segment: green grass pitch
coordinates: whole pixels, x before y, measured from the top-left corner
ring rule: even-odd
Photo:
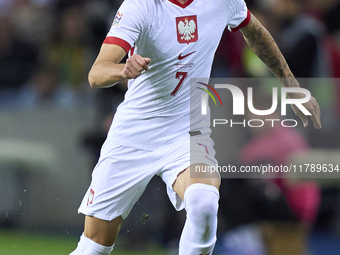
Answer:
[[[0,230],[0,255],[67,255],[74,250],[76,246],[79,239],[78,237],[73,237],[66,234],[65,236],[55,235],[51,235],[37,234],[29,232],[20,231],[14,230]],[[118,255],[140,255],[144,254],[153,255],[164,255],[167,254],[163,251],[158,251],[153,249],[152,251],[135,252],[129,251],[123,251],[115,248],[111,254]]]

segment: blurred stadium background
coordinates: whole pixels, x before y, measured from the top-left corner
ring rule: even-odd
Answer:
[[[116,108],[123,98],[127,84],[120,84],[110,89],[100,90],[90,90],[87,80],[87,74],[122,0],[0,0],[0,255],[59,254],[68,254],[75,248],[83,227],[83,216],[77,214],[77,209],[90,181],[90,175]],[[340,78],[340,0],[246,0],[249,8],[270,31],[282,50],[295,75],[304,78],[327,78],[327,82],[309,83],[304,84],[320,102],[323,114],[323,130],[316,132],[312,127],[293,130],[300,143],[290,143],[288,139],[274,140],[278,148],[286,148],[275,152],[282,156],[274,162],[271,144],[262,134],[254,133],[246,129],[230,129],[223,138],[224,146],[216,148],[219,161],[225,164],[246,164],[303,162],[340,163],[340,83],[336,78]],[[223,180],[219,220],[219,240],[214,254],[245,255],[278,255],[285,254],[340,255],[340,179],[310,179],[306,181],[296,180],[292,184],[254,180]],[[124,224],[114,254],[176,254],[177,245],[185,217],[184,212],[176,213],[167,198],[163,182],[155,177]],[[240,33],[231,34],[226,30],[217,53],[212,73],[212,77],[238,77],[242,78],[271,77],[269,73],[246,46]],[[258,146],[265,149],[263,154],[256,154]],[[304,151],[300,158],[298,152]]]

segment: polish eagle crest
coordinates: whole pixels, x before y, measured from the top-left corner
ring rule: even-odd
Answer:
[[[182,21],[181,20],[178,24],[178,31],[181,36],[181,39],[187,41],[188,41],[195,38],[195,36],[194,34],[196,30],[196,24],[194,20],[192,18],[189,22],[187,18],[185,18],[184,22]]]

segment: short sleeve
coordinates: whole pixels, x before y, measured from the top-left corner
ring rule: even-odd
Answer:
[[[117,12],[106,38],[103,43],[106,44],[115,44],[120,46],[128,53],[138,38],[143,29],[146,25],[147,20],[145,20],[148,15],[143,15],[143,13],[147,13],[147,7],[145,1],[141,0],[125,0],[122,4]]]
[[[228,28],[231,32],[235,32],[244,27],[248,24],[251,18],[251,14],[249,10],[247,8],[246,4],[244,0],[231,0],[232,4],[230,6],[232,15],[231,18],[228,22]]]

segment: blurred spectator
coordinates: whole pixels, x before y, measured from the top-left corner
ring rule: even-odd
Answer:
[[[62,109],[69,108],[76,105],[76,99],[73,92],[70,88],[66,88],[60,84],[56,70],[54,68],[47,66],[43,66],[35,73],[30,81],[29,81],[18,95],[16,103],[16,107],[18,107],[21,109],[34,109],[38,107],[42,109]]]
[[[40,0],[15,0],[14,3],[15,13],[15,17],[14,21],[18,35],[23,38],[30,42],[40,46],[46,45],[49,41],[51,37],[53,32],[53,28],[54,16],[52,10],[52,1]]]
[[[339,34],[340,30],[340,21],[339,17],[340,13],[340,2],[337,0],[310,0],[309,2],[309,6],[310,6],[313,12],[317,13],[317,14],[321,19],[324,23],[328,30],[331,34]]]
[[[87,88],[89,86],[82,86],[87,83],[87,76],[90,65],[89,54],[87,46],[87,36],[86,15],[84,15],[83,6],[81,5],[77,5],[68,8],[63,11],[58,22],[59,26],[52,44],[50,48],[49,56],[52,64],[57,67],[58,73],[63,84],[67,84],[77,90],[80,91]]]
[[[323,24],[313,17],[306,14],[305,5],[308,1],[300,0],[274,0],[270,6],[271,13],[280,21],[280,32],[278,35],[277,41],[294,75],[297,77],[307,78],[312,77],[330,77],[330,67],[329,58],[326,53],[324,47],[324,43],[326,32]]]
[[[312,12],[316,14],[325,25],[329,33],[327,37],[326,46],[328,54],[331,58],[332,66],[331,71],[333,76],[331,77],[340,78],[340,18],[339,20],[340,12],[340,2],[337,0],[311,0],[310,5]],[[340,79],[334,80],[335,86],[335,90],[336,110],[338,123],[336,128],[338,129],[340,126],[340,122],[339,118],[340,114]],[[339,147],[340,143],[340,137],[338,134],[338,139],[333,139],[338,141],[335,146]]]
[[[17,36],[11,19],[12,15],[8,14],[9,15],[0,15],[0,90],[0,106],[5,105],[13,100],[13,98],[22,86],[30,77],[35,68],[38,58],[38,54],[35,48],[31,43],[24,41],[22,37]]]
[[[324,23],[327,29],[330,34],[327,38],[326,45],[328,53],[331,57],[332,65],[332,77],[340,78],[340,17],[340,2],[337,0],[312,0],[310,4],[314,12],[318,13],[320,18]],[[334,80],[335,84],[335,90],[336,108],[337,118],[335,118],[338,122],[335,128],[338,130],[340,126],[340,79]],[[340,143],[340,135],[337,135],[338,139],[333,139],[336,141],[335,146],[339,147]]]
[[[89,42],[93,55],[93,62],[98,53],[101,46],[108,32],[113,20],[112,20],[118,8],[111,8],[110,4],[106,1],[102,0],[89,0],[86,5],[86,13],[88,17],[88,32]],[[114,4],[117,1],[113,1]],[[107,18],[110,17],[110,19]]]
[[[269,164],[273,166],[286,166],[289,162],[289,157],[302,151],[306,151],[309,147],[302,135],[292,128],[286,128],[279,125],[272,127],[272,123],[266,123],[262,128],[252,128],[253,138],[244,146],[240,152],[240,161],[242,165],[257,165],[262,163]],[[282,173],[279,173],[274,180],[274,184],[278,187],[287,200],[287,202],[295,216],[304,224],[309,226],[313,223],[317,215],[317,211],[319,200],[319,192],[314,183],[310,183],[301,185],[304,189],[298,189],[296,185],[291,183],[288,176],[286,176]],[[280,119],[279,115],[273,115],[268,119]],[[308,197],[306,201],[301,198],[305,196]],[[294,193],[299,190],[302,193]],[[263,120],[268,117],[266,115]]]
[[[278,173],[274,179],[270,180],[265,180],[262,182],[264,193],[263,200],[267,195],[267,201],[273,201],[266,204],[262,200],[261,204],[266,206],[257,209],[267,211],[262,213],[262,221],[261,225],[263,229],[264,239],[267,249],[268,255],[288,254],[292,255],[294,254],[298,255],[305,254],[306,250],[308,233],[317,216],[321,197],[321,193],[317,184],[313,181],[305,182],[293,182],[286,176],[282,173]],[[288,165],[290,156],[299,152],[308,150],[309,146],[303,137],[294,128],[287,128],[277,125],[273,127],[271,122],[267,122],[262,128],[251,128],[253,137],[241,150],[239,159],[242,165],[250,165],[269,164],[273,166],[284,166]],[[256,108],[265,109],[269,109],[271,104],[267,98],[258,97]],[[275,113],[270,116],[254,116],[250,113],[247,117],[250,119],[280,119],[279,115]],[[284,215],[281,210],[285,207],[289,209],[294,217],[291,217],[288,212]],[[267,234],[272,232],[272,237]],[[261,215],[260,211],[255,215]],[[284,197],[283,201],[280,197]],[[271,216],[269,212],[273,213]]]

